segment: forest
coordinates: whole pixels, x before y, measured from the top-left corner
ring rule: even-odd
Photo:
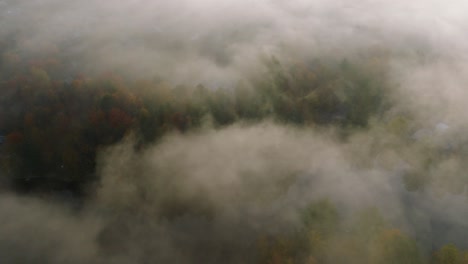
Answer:
[[[40,3],[17,5],[2,0],[0,7],[13,7],[0,12],[0,22],[10,22],[9,27],[0,25],[0,216],[0,259],[6,263],[251,263],[259,264],[374,263],[408,263],[457,264],[468,263],[467,178],[468,140],[463,108],[466,101],[464,60],[439,51],[440,46],[425,47],[412,40],[400,46],[385,39],[379,44],[359,44],[345,52],[301,47],[297,53],[287,51],[263,53],[249,60],[238,49],[259,35],[271,26],[265,22],[253,23],[252,32],[241,33],[223,24],[221,30],[205,36],[208,42],[191,39],[201,49],[194,52],[209,59],[195,59],[191,49],[177,41],[177,28],[170,34],[159,29],[154,32],[169,39],[155,40],[136,29],[132,23],[123,27],[123,37],[105,26],[96,28],[96,39],[87,35],[71,38],[65,24],[65,37],[48,32],[62,28],[35,28],[50,37],[32,37],[26,28],[40,21],[53,23],[31,11],[31,17],[15,17],[11,14],[38,9]],[[108,40],[109,52],[81,50],[81,43],[90,50]],[[225,48],[247,62],[238,62],[223,47],[232,39],[239,46]],[[53,0],[42,5],[68,11]],[[143,58],[141,50],[165,55]],[[121,38],[134,40],[116,45]],[[145,45],[155,46],[156,51],[144,49]],[[295,17],[301,15],[281,6]],[[201,21],[195,27],[207,27]],[[38,14],[50,13],[39,8]],[[107,6],[95,5],[98,11]],[[172,22],[168,17],[160,22]]]

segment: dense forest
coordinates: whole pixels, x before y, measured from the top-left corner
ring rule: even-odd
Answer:
[[[264,20],[240,33],[237,25],[222,24],[221,30],[198,23],[216,33],[206,35],[206,41],[191,37],[203,59],[193,59],[193,65],[185,66],[195,56],[176,36],[187,34],[185,30],[166,33],[158,28],[151,28],[156,40],[139,31],[137,22],[121,25],[123,33],[94,25],[100,38],[83,31],[84,37],[52,34],[56,21],[36,30],[50,37],[32,37],[28,27],[47,20],[40,5],[64,8],[54,2],[18,5],[16,9],[7,1],[0,3],[0,46],[0,259],[6,263],[250,263],[261,264],[370,263],[410,263],[457,264],[468,263],[467,178],[468,139],[463,119],[465,72],[455,56],[447,56],[436,47],[428,47],[402,36],[403,44],[389,44],[389,38],[377,44],[364,37],[371,45],[347,43],[315,50],[310,43],[295,35],[294,41],[307,43],[296,52],[271,50],[252,59],[236,49],[248,42],[271,28]],[[298,19],[303,13],[283,3],[279,9]],[[32,18],[13,16],[28,8],[39,11],[28,13]],[[236,56],[247,61],[235,72]],[[145,58],[138,52],[165,54],[160,56]],[[95,49],[107,40],[109,52]],[[128,46],[137,53],[118,54]],[[1,21],[13,22],[6,28]],[[155,46],[157,53],[144,45]],[[226,45],[232,39],[237,45]]]
[[[218,128],[238,122],[252,123],[267,120],[301,126],[337,126],[345,133],[354,129],[365,128],[371,118],[381,118],[389,106],[383,66],[379,61],[386,58],[377,55],[363,59],[355,64],[344,59],[335,63],[316,61],[297,63],[286,69],[273,57],[267,62],[265,75],[254,81],[253,86],[239,85],[231,89],[205,87],[201,84],[191,87],[181,85],[173,87],[162,80],[128,80],[115,73],[106,73],[90,77],[78,74],[66,80],[55,77],[64,75],[64,62],[54,57],[21,59],[21,55],[4,47],[2,60],[1,129],[5,139],[3,151],[7,152],[4,164],[10,182],[20,190],[42,190],[49,191],[69,188],[79,193],[81,189],[94,180],[96,154],[99,148],[114,144],[133,132],[138,139],[138,147],[155,142],[167,133],[176,131],[184,133],[208,124]]]

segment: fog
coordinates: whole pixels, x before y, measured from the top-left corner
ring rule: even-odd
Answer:
[[[341,217],[352,219],[353,214],[367,208],[377,207],[388,221],[421,239],[426,250],[450,241],[465,245],[466,217],[468,213],[465,195],[437,194],[436,190],[417,192],[406,192],[401,177],[401,169],[406,161],[394,155],[395,149],[370,150],[369,134],[360,135],[344,145],[335,143],[333,137],[306,130],[279,126],[267,123],[252,126],[238,125],[217,131],[211,129],[184,136],[176,135],[167,137],[159,144],[138,153],[134,150],[131,138],[102,152],[98,164],[101,181],[79,212],[67,209],[72,201],[58,201],[47,198],[21,198],[11,194],[3,194],[1,201],[2,241],[1,245],[2,259],[32,263],[102,263],[166,262],[179,263],[251,263],[258,257],[255,250],[259,234],[282,234],[301,227],[300,214],[309,203],[328,197],[339,207]]]
[[[430,204],[431,195],[423,199],[409,197],[410,202],[405,201],[410,194],[405,191],[395,169],[387,170],[361,166],[349,156],[357,152],[367,155],[369,149],[358,142],[340,146],[333,142],[332,138],[307,131],[265,123],[254,126],[235,126],[219,131],[210,130],[185,136],[169,136],[160,144],[137,155],[133,149],[130,139],[101,153],[98,165],[102,180],[79,213],[69,210],[65,204],[44,199],[15,197],[11,194],[3,194],[1,206],[2,259],[32,263],[99,263],[104,260],[109,263],[160,262],[185,263],[250,263],[256,259],[256,242],[260,234],[281,234],[301,227],[300,212],[311,202],[329,197],[340,207],[342,217],[375,205],[393,222],[410,230],[426,225],[422,235],[432,231],[429,220],[435,214],[445,214],[444,200],[437,205]],[[444,215],[444,221],[459,221],[463,211],[457,211],[454,216]],[[404,210],[413,211],[412,205],[422,212],[418,220]],[[451,203],[452,207],[465,208],[462,204]],[[413,201],[427,201],[420,205],[413,205]]]
[[[207,124],[187,133],[170,132],[155,142],[138,149],[138,136],[131,134],[116,144],[100,148],[96,162],[97,181],[87,187],[85,198],[76,199],[65,195],[19,195],[5,186],[0,197],[0,259],[8,263],[257,263],[259,237],[291,234],[305,227],[300,215],[311,203],[326,200],[336,205],[339,217],[345,224],[337,233],[346,233],[346,226],[354,221],[356,215],[369,208],[377,208],[387,222],[414,238],[425,256],[445,244],[453,243],[462,248],[467,248],[466,158],[467,124],[465,113],[468,91],[465,86],[468,80],[468,3],[462,1],[420,0],[408,2],[402,1],[291,0],[225,1],[202,0],[148,1],[144,0],[100,1],[92,0],[81,2],[51,0],[19,1],[2,0],[0,4],[0,39],[21,57],[58,56],[64,63],[57,79],[68,80],[79,74],[95,75],[112,70],[130,79],[162,79],[172,84],[201,85],[229,90],[241,83],[251,87],[268,70],[265,61],[275,57],[286,67],[300,61],[319,59],[325,61],[358,60],[375,53],[384,58],[394,104],[381,120],[370,120],[368,128],[353,130],[344,141],[338,127],[296,126],[270,120],[254,122],[239,122],[223,127]],[[402,113],[409,116],[402,136],[392,130],[392,122]],[[412,174],[431,180],[421,188],[412,188]]]
[[[53,52],[53,47],[65,53],[70,59],[67,67],[80,64],[80,70],[87,69],[91,71],[113,68],[142,77],[158,75],[177,83],[196,81],[220,86],[247,78],[253,72],[259,69],[259,57],[272,55],[289,60],[326,54],[343,57],[374,48],[386,49],[398,54],[397,59],[416,67],[414,60],[416,55],[449,59],[450,64],[466,61],[466,38],[463,33],[467,29],[466,12],[467,4],[462,1],[443,2],[438,0],[405,2],[399,1],[278,1],[264,0],[247,3],[243,1],[166,1],[126,1],[114,2],[88,1],[82,2],[45,0],[41,1],[1,1],[0,34],[3,38],[14,35],[17,40],[18,48],[25,52]]]

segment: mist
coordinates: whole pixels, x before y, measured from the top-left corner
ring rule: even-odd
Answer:
[[[267,122],[256,125],[237,125],[219,130],[209,129],[186,135],[172,135],[165,138],[158,144],[136,153],[132,137],[100,153],[98,168],[101,179],[79,212],[70,207],[70,201],[47,198],[21,197],[6,193],[2,197],[2,259],[35,263],[128,263],[132,262],[217,263],[255,263],[259,258],[257,250],[259,237],[290,234],[305,228],[300,216],[308,206],[326,199],[334,202],[344,223],[336,232],[342,233],[358,214],[370,208],[377,208],[388,222],[422,240],[422,247],[426,250],[451,242],[466,245],[463,233],[466,227],[464,220],[468,212],[465,203],[465,196],[446,194],[441,197],[434,189],[413,193],[405,188],[401,171],[406,160],[392,155],[397,148],[372,150],[369,134],[358,135],[347,143],[338,144],[332,132],[324,134],[298,128],[281,126]],[[391,136],[379,132],[379,136],[390,140]]]
[[[261,0],[253,2],[200,0],[152,1],[137,0],[76,2],[52,0],[20,1],[2,0],[0,6],[0,258],[7,263],[340,263],[388,263],[443,263],[445,254],[452,254],[460,262],[468,256],[466,186],[467,126],[465,115],[468,50],[468,4],[462,1],[344,1]]]
[[[292,61],[305,56],[311,58],[318,55],[345,57],[375,47],[402,54],[395,59],[408,59],[411,64],[418,53],[428,57],[449,58],[451,64],[464,61],[466,48],[464,35],[467,25],[465,13],[466,4],[460,1],[452,1],[449,5],[439,1],[417,1],[410,4],[396,1],[362,1],[357,3],[346,1],[258,1],[248,4],[241,1],[224,1],[220,3],[213,1],[137,1],[109,2],[89,1],[81,3],[48,0],[44,1],[2,1],[0,35],[4,38],[14,35],[16,46],[22,52],[44,53],[62,51],[67,57],[67,68],[77,71],[102,71],[114,69],[140,77],[152,77],[157,75],[176,83],[197,82],[220,86],[247,78],[259,69],[259,57],[273,55],[285,60]]]

